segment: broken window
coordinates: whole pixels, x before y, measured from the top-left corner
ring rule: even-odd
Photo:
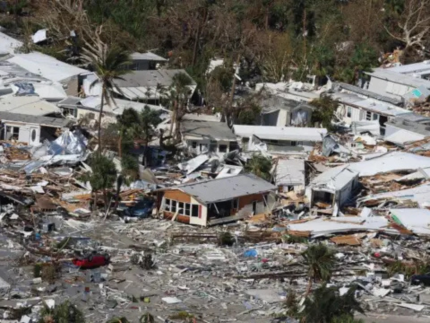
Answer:
[[[178,213],[180,214],[184,214],[184,203],[182,202],[178,202]]]
[[[204,152],[208,150],[208,145],[206,144],[201,144],[199,145],[200,149],[200,152]]]
[[[18,140],[19,136],[19,127],[7,126],[6,129],[6,140]]]
[[[219,145],[219,152],[223,152],[221,153],[227,152],[227,145]]]
[[[238,199],[235,199],[231,201],[232,207],[232,209],[238,209]]]
[[[372,119],[373,120],[378,120],[379,119],[379,115],[374,113],[373,112]]]
[[[194,217],[198,217],[199,215],[199,205],[194,204],[190,207],[192,207],[191,212],[191,216]]]
[[[195,141],[192,142],[192,147],[193,149],[197,148],[197,142]]]
[[[167,211],[171,211],[171,201],[170,199],[166,199],[165,201],[165,205],[164,210]]]
[[[191,204],[187,203],[185,203],[185,210],[184,215],[189,216],[191,215]]]
[[[350,118],[352,117],[352,108],[351,107],[347,107],[347,117]]]
[[[369,111],[366,111],[366,119],[367,121],[371,121],[372,115],[373,114]]]
[[[177,201],[172,200],[171,203],[171,212],[176,213],[176,211]]]

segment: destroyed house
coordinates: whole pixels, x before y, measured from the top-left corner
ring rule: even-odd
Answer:
[[[404,117],[401,117],[390,120],[386,125],[386,131],[384,139],[385,140],[401,146],[409,142],[413,142],[421,140],[430,137],[430,118],[414,114],[410,114]]]
[[[407,115],[413,113],[410,111],[399,107],[391,103],[368,97],[348,92],[342,91],[331,94],[331,97],[339,102],[339,106],[336,112],[338,118],[348,124],[359,121],[371,121],[378,122],[380,127],[380,134],[385,134],[385,125],[387,121],[399,116]]]
[[[198,119],[193,120],[187,118],[181,122],[181,132],[184,146],[190,153],[196,155],[209,152],[213,152],[221,156],[238,148],[236,137],[226,123],[215,121],[209,121]]]
[[[275,162],[274,177],[274,181],[280,192],[286,193],[292,191],[299,192],[304,191],[306,182],[306,165],[304,159],[280,159]]]
[[[288,99],[276,95],[272,95],[261,100],[260,104],[262,108],[261,112],[260,121],[261,125],[266,126],[275,126],[279,127],[290,126],[309,126],[311,123],[311,117],[314,108],[306,103]]]
[[[274,206],[274,197],[269,193],[276,192],[276,187],[268,182],[251,174],[241,174],[236,176],[228,177],[206,181],[184,184],[174,187],[166,188],[159,191],[159,204],[161,212],[165,218],[196,225],[205,226],[237,221],[253,214],[260,214],[268,211]]]
[[[153,53],[149,52],[143,53],[135,52],[130,55],[131,57],[131,64],[129,64],[125,69],[138,71],[139,70],[156,70],[158,64],[162,64],[168,61],[164,58]]]
[[[402,97],[407,97],[418,90],[421,91],[430,89],[430,61],[428,60],[418,63],[410,64],[389,68],[377,68],[370,72],[367,73],[370,77],[368,88],[370,91],[388,96],[397,98]]]
[[[115,91],[117,96],[130,100],[137,101],[143,101],[149,104],[160,104],[160,98],[166,95],[163,90],[168,89],[173,84],[175,75],[184,74],[188,76],[192,83],[188,86],[189,90],[189,97],[191,97],[198,84],[187,74],[185,70],[179,69],[170,70],[164,69],[159,70],[139,70],[133,71],[124,75],[119,79],[115,80],[115,84],[117,87]],[[83,86],[84,90],[87,95],[100,95],[101,91],[101,85],[99,84],[92,86],[92,84],[96,78],[89,76],[83,82]]]
[[[317,206],[322,209],[326,209],[330,214],[337,215],[338,208],[344,205],[351,197],[354,190],[358,187],[359,181],[358,182],[359,172],[352,170],[347,165],[336,167],[321,174],[314,179],[309,186],[310,190],[308,192],[311,207]]]

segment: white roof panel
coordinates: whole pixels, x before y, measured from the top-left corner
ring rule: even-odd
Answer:
[[[389,199],[404,200],[411,200],[416,202],[422,207],[430,207],[430,184],[428,183],[409,189],[397,191],[376,194],[367,196],[359,200],[362,200],[360,201],[377,200]]]
[[[393,219],[398,223],[402,225],[409,230],[413,231],[414,233],[421,234],[430,234],[430,210],[424,209],[409,208],[407,209],[390,209]]]
[[[311,183],[313,187],[319,187],[328,188],[336,191],[340,190],[350,183],[354,178],[358,176],[357,172],[349,169],[347,165],[343,165],[338,167],[332,168],[324,172],[313,179],[312,183]]]
[[[13,54],[17,48],[23,46],[23,43],[1,32],[0,33],[0,52],[2,53],[6,53]]]
[[[404,143],[417,141],[425,138],[425,136],[420,134],[405,130],[401,129],[389,135],[384,137],[384,140],[390,142],[395,143],[393,144],[403,145]]]
[[[395,83],[406,85],[417,88],[421,86],[426,87],[424,88],[430,89],[430,81],[426,80],[427,79],[418,78],[405,74],[398,73],[391,69],[387,69],[377,68],[372,72],[366,73],[373,77],[389,81]]]
[[[305,185],[305,159],[281,159],[277,161],[276,171],[275,175],[276,185]]]
[[[18,114],[38,116],[42,116],[54,113],[61,113],[61,110],[55,105],[44,100],[39,97],[35,96],[2,96],[0,99],[0,111],[5,112],[9,112]]]
[[[150,52],[144,53],[142,53],[136,52],[131,54],[131,58],[134,60],[140,60],[155,61],[159,61],[163,62],[168,60],[160,56]]]
[[[430,73],[430,60],[428,60],[422,62],[404,65],[389,68],[388,70],[391,71],[398,73],[405,74],[415,74],[415,73],[419,74],[426,73]]]
[[[323,128],[311,128],[289,127],[258,126],[238,125],[233,125],[234,133],[238,136],[244,138],[249,138],[254,135],[263,140],[273,140],[296,141],[307,141],[322,142],[322,137],[327,133],[327,129]]]
[[[388,220],[383,217],[370,217],[366,218],[360,217],[337,217],[332,219],[320,218],[303,223],[289,224],[288,226],[289,230],[296,231],[310,231],[313,238],[314,237],[323,236],[338,233],[356,231],[370,231],[384,229],[388,224]]]
[[[26,54],[17,54],[11,58],[8,59],[8,61],[16,64],[34,74],[39,75],[49,80],[61,82],[71,78],[71,77],[79,75],[84,73],[88,73],[88,71],[66,63],[60,61],[50,56],[37,52],[33,52]]]

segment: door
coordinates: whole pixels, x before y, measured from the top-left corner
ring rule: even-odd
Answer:
[[[199,217],[199,205],[193,204],[192,205],[191,216],[194,217]]]
[[[252,206],[254,216],[256,214],[257,206],[257,201],[253,201]]]
[[[40,143],[39,142],[38,127],[30,127],[29,136],[30,136],[29,141],[30,145],[36,144]]]

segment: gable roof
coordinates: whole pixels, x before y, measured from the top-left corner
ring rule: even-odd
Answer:
[[[166,59],[153,53],[149,52],[143,53],[135,52],[130,55],[133,61],[134,60],[143,60],[150,61],[163,62],[168,60]]]
[[[7,112],[37,116],[42,116],[54,113],[61,113],[61,110],[55,105],[40,98],[36,96],[2,96],[0,99],[0,111]]]
[[[32,73],[45,78],[49,80],[61,82],[62,81],[66,81],[73,77],[81,74],[90,73],[89,71],[80,68],[63,62],[58,60],[53,57],[37,52],[33,52],[26,54],[16,54],[11,58],[8,59],[9,62],[14,63],[26,70]]]
[[[430,88],[430,81],[425,79],[414,77],[410,75],[397,72],[395,70],[387,69],[377,68],[372,72],[364,72],[372,77],[380,79],[386,80],[390,82],[405,85],[412,87],[418,88],[418,87],[422,86],[428,89]]]
[[[243,196],[254,194],[258,194],[276,190],[276,186],[252,174],[238,174],[240,175],[211,180],[181,185],[165,189],[163,190],[169,190],[176,189],[194,197],[196,199],[203,204],[208,204],[231,200]]]
[[[183,120],[181,123],[181,131],[184,136],[188,136],[200,138],[206,138],[215,140],[236,141],[236,137],[232,131],[227,125],[227,124],[223,122],[200,120]]]
[[[275,181],[277,185],[305,185],[305,159],[279,159],[277,163],[275,175]]]
[[[20,114],[15,113],[3,112],[0,111],[0,120],[3,122],[8,121],[24,123],[31,124],[37,124],[43,126],[58,128],[62,128],[66,126],[71,123],[70,119],[51,117]]]

